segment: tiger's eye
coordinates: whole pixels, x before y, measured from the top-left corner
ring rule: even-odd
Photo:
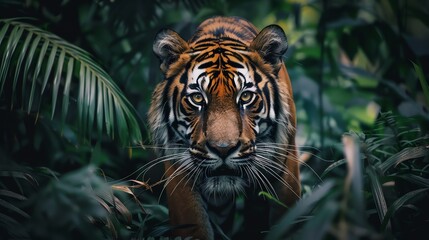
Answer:
[[[191,100],[196,104],[202,104],[204,102],[204,98],[202,94],[200,93],[195,93],[191,95]]]
[[[241,102],[243,103],[247,103],[251,101],[253,97],[253,93],[248,91],[244,92],[243,92],[240,97]]]

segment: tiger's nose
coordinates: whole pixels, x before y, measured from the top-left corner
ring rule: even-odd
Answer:
[[[238,141],[236,142],[216,141],[218,142],[208,141],[207,144],[208,148],[217,155],[224,160],[236,150],[238,149],[240,144],[239,143]]]

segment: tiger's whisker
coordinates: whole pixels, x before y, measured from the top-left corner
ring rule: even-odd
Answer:
[[[180,175],[181,175],[185,172],[187,172],[186,175],[182,176],[182,177],[173,189],[170,194],[171,195],[172,195],[180,184],[186,179],[187,179],[185,183],[183,184],[185,185],[187,184],[190,178],[194,172],[198,170],[196,167],[191,164],[188,164],[189,167],[186,169],[184,169]]]
[[[292,158],[289,156],[285,154],[280,153],[269,149],[259,149],[261,148],[257,149],[262,153],[263,152],[274,155],[278,155],[282,157],[288,157],[288,160],[291,160],[299,163],[305,166],[312,171],[315,176],[317,177],[320,182],[324,182],[323,181],[321,178],[312,167],[308,164],[299,160],[299,158]]]
[[[185,152],[181,153],[177,153],[163,156],[152,160],[141,167],[142,168],[146,168],[138,175],[138,179],[141,175],[143,179],[145,175],[151,168],[152,168],[155,166],[164,162],[174,160],[185,155]]]
[[[270,163],[268,164],[261,164],[261,167],[266,168],[268,167],[273,168],[278,171],[280,172],[284,172],[290,175],[296,183],[298,183],[300,182],[290,171],[286,166],[287,165],[281,164],[279,163],[259,154],[255,155],[258,157],[256,160],[264,160],[263,163]],[[275,166],[273,166],[269,165],[271,164]]]
[[[293,189],[290,184],[286,181],[277,173],[272,169],[257,161],[255,163],[260,167],[263,169],[277,180],[286,187],[292,191],[297,198],[301,198],[300,197]],[[295,182],[299,183],[299,180],[288,171],[290,170],[285,169],[288,175],[289,174],[293,178]]]
[[[171,182],[175,178],[179,176],[189,167],[189,163],[187,164],[183,164],[183,162],[181,162],[178,168],[174,170],[174,171],[171,175],[167,177],[162,190],[161,191],[161,195],[162,195],[166,188]],[[179,161],[175,162],[165,171],[167,173],[174,165],[179,163]],[[186,162],[186,159],[185,160]]]
[[[254,166],[252,165],[250,165],[249,170],[252,170],[256,177],[256,179],[259,179],[264,186],[267,192],[276,197],[277,198],[278,198],[277,194],[274,188],[267,178],[266,178],[261,171]],[[261,189],[263,189],[262,187]]]

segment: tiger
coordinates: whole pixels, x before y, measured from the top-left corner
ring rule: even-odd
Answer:
[[[165,78],[155,86],[148,114],[148,118],[152,140],[157,149],[158,161],[164,165],[165,186],[172,236],[191,237],[198,239],[227,239],[226,235],[230,233],[236,207],[235,201],[243,195],[245,200],[244,218],[245,226],[251,226],[246,233],[253,239],[262,238],[261,232],[268,229],[300,198],[301,190],[299,171],[299,164],[295,142],[296,128],[296,112],[291,83],[283,58],[288,48],[287,36],[279,25],[269,25],[260,31],[250,22],[242,18],[217,16],[207,19],[200,24],[191,38],[187,42],[176,32],[170,29],[163,29],[157,33],[153,45],[153,51],[160,62],[160,70]],[[267,200],[257,194],[262,191],[271,194],[282,204]]]

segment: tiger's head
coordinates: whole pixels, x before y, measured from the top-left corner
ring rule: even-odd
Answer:
[[[290,86],[278,79],[284,65],[282,58],[288,47],[286,36],[282,29],[276,25],[268,26],[258,33],[255,27],[247,21],[237,18],[223,18],[211,18],[201,24],[192,38],[188,41],[183,40],[177,33],[171,30],[163,30],[157,34],[153,47],[154,52],[161,62],[161,70],[166,78],[156,87],[149,113],[149,121],[154,143],[159,147],[160,161],[170,161],[176,169],[168,178],[182,178],[182,184],[191,184],[194,189],[206,195],[223,195],[230,196],[243,191],[247,187],[254,185],[275,194],[271,180],[284,181],[281,176],[286,170],[282,160],[288,153],[286,148],[290,140],[295,134],[295,121]]]

